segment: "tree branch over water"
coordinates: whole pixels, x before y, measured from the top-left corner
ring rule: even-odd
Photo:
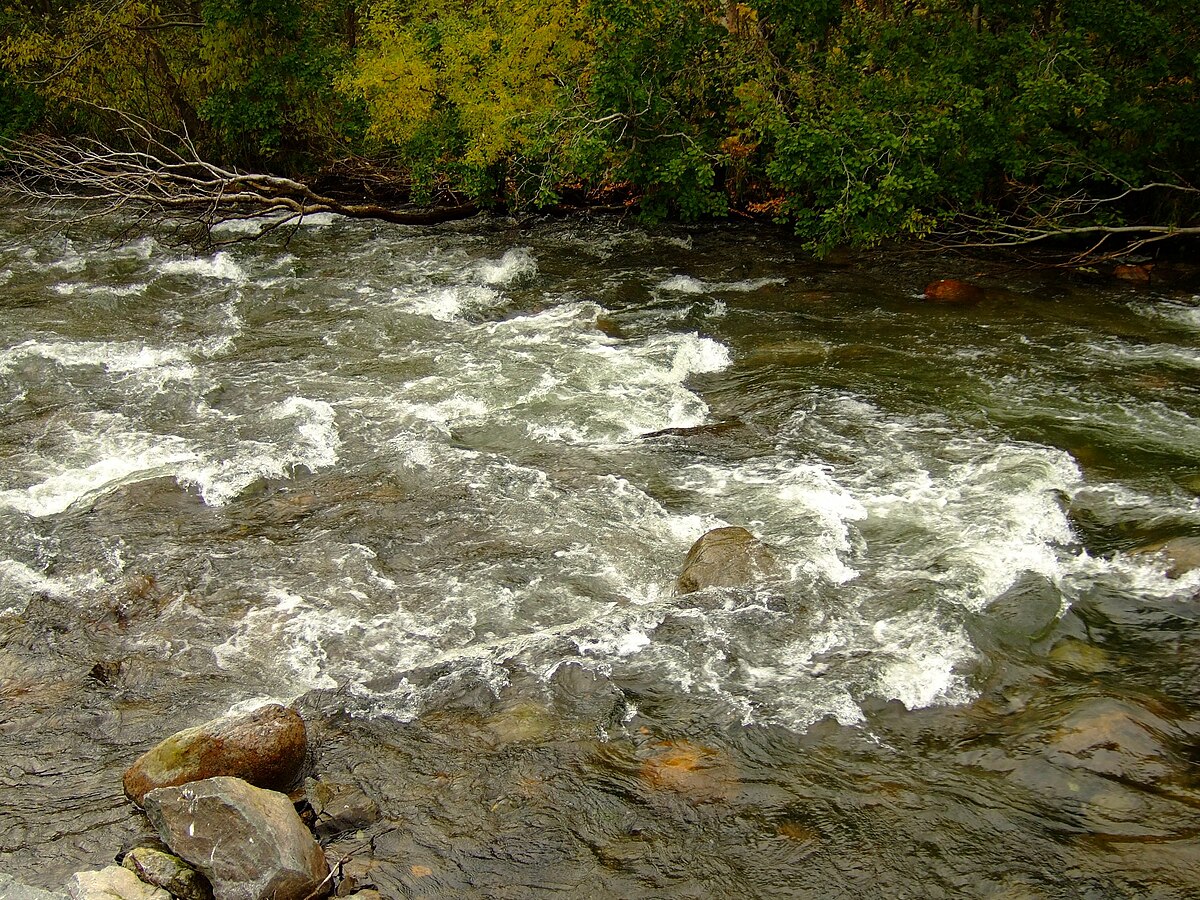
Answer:
[[[1100,173],[1119,186],[1114,192],[1100,197],[1082,190],[1068,196],[1054,196],[1039,187],[1024,187],[1022,200],[1004,221],[968,216],[958,217],[964,232],[938,243],[951,249],[1022,248],[1062,241],[1095,240],[1086,250],[1073,250],[1066,266],[1087,265],[1136,253],[1162,241],[1200,236],[1200,225],[1185,221],[1178,223],[1146,221],[1129,223],[1123,219],[1121,205],[1142,195],[1157,195],[1159,199],[1177,197],[1192,200],[1200,195],[1200,189],[1181,180],[1151,182],[1135,185],[1106,173]]]
[[[98,216],[129,210],[137,212],[140,218],[172,223],[193,238],[213,245],[257,238],[320,213],[414,225],[428,225],[475,216],[477,205],[468,202],[429,207],[391,206],[367,202],[348,202],[317,191],[303,181],[224,167],[205,160],[187,135],[160,136],[145,124],[125,116],[128,146],[123,149],[95,139],[27,136],[0,143],[0,160],[9,171],[7,186],[25,198],[48,203],[84,203]],[[226,221],[262,219],[259,231],[216,240],[212,230]]]

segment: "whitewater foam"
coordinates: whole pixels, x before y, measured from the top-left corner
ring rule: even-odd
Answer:
[[[169,260],[158,265],[158,272],[167,275],[187,275],[243,283],[249,279],[245,269],[235,261],[230,253],[221,250],[210,258],[192,258]]]
[[[478,268],[479,276],[485,284],[496,286],[508,286],[521,281],[529,280],[537,274],[538,266],[536,258],[528,247],[520,247],[507,250],[499,260],[482,262]]]
[[[767,277],[735,281],[708,281],[686,275],[675,275],[665,279],[656,286],[657,290],[685,294],[700,294],[720,292],[749,293],[770,286],[784,285],[787,279],[780,277]]]
[[[28,487],[0,491],[0,505],[38,518],[61,513],[78,503],[89,501],[122,485],[147,478],[172,474],[179,465],[194,460],[197,456],[184,441],[176,437],[122,429],[115,419],[95,435],[75,434],[79,445],[66,459],[55,464],[48,460],[40,461],[43,466],[52,465],[56,471]]]
[[[195,486],[207,505],[217,507],[227,504],[260,478],[281,478],[290,476],[298,466],[316,471],[334,466],[338,462],[341,439],[333,406],[327,402],[294,396],[265,410],[267,421],[290,422],[294,428],[290,434],[262,434],[259,439],[243,439],[228,447],[208,451],[201,457],[193,456],[194,464],[179,467],[176,476],[181,483]]]
[[[42,358],[66,367],[99,367],[113,375],[150,374],[159,385],[172,380],[191,380],[197,375],[186,353],[176,348],[157,348],[134,342],[54,341],[41,341],[31,338],[0,353],[0,374],[11,372],[21,361],[33,357]]]
[[[0,615],[23,613],[31,595],[42,594],[57,598],[69,598],[81,592],[98,589],[104,585],[104,579],[96,572],[62,578],[51,577],[16,560],[4,559],[0,561]]]

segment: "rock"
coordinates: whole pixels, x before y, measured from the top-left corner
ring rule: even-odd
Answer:
[[[739,781],[736,769],[727,755],[719,750],[702,746],[686,740],[660,742],[652,746],[648,756],[643,760],[640,772],[641,779],[652,788],[676,793],[698,802],[724,800],[733,797],[739,791]]]
[[[1151,280],[1154,267],[1153,262],[1143,264],[1125,264],[1116,266],[1113,271],[1114,278],[1120,280],[1137,283],[1148,284]]]
[[[1082,769],[1129,783],[1147,785],[1157,784],[1170,776],[1177,761],[1169,743],[1185,741],[1179,728],[1153,711],[1114,698],[1096,698],[1082,704],[1062,718],[1057,729],[1046,736],[1044,752],[1050,761],[1067,768]]]
[[[144,882],[162,888],[180,900],[212,900],[211,888],[201,875],[176,856],[149,847],[138,847],[128,852],[122,862],[123,866],[133,872]]]
[[[944,279],[929,284],[925,289],[923,295],[925,299],[943,303],[970,303],[977,302],[983,299],[984,293],[983,289],[970,283],[955,279]]]
[[[745,588],[752,587],[762,575],[771,573],[775,567],[775,560],[767,547],[744,528],[733,526],[711,530],[699,538],[688,551],[675,591],[681,595],[713,587]]]
[[[66,900],[66,895],[61,893],[49,891],[22,883],[17,881],[9,875],[0,872],[0,897],[4,900]]]
[[[1180,536],[1156,542],[1130,551],[1130,555],[1161,554],[1170,562],[1166,574],[1172,578],[1178,578],[1200,567],[1200,536]]]
[[[304,722],[296,712],[278,705],[268,705],[247,714],[221,718],[174,734],[141,756],[124,774],[124,793],[140,806],[144,795],[151,790],[219,776],[233,776],[258,786],[273,789],[285,789],[299,778],[307,750],[307,738]]]
[[[143,882],[132,872],[127,869],[114,865],[98,871],[80,872],[74,875],[68,884],[68,893],[72,900],[171,900],[170,896],[165,890]]]
[[[216,900],[302,900],[327,894],[331,885],[327,878],[330,872],[324,854],[285,795],[253,786],[242,779],[220,776],[181,785],[156,789],[144,796],[147,816],[172,851],[194,866],[209,880]]]
[[[375,802],[355,785],[331,781],[325,781],[309,778],[305,780],[306,797],[315,814],[314,829],[319,839],[329,838],[345,832],[359,830],[377,821],[379,817],[379,809]]]

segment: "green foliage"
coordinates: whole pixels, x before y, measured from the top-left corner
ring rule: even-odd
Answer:
[[[546,138],[560,127],[586,47],[582,39],[583,22],[578,6],[569,0],[485,0],[466,4],[455,0],[380,0],[367,7],[363,47],[338,82],[340,89],[367,104],[370,137],[399,151],[428,186],[440,179],[482,201],[506,193],[536,200],[547,200],[546,170],[556,144]]]
[[[199,105],[200,114],[210,128],[210,136],[223,150],[223,154],[253,164],[286,160],[289,168],[304,167],[301,158],[315,152],[326,156],[361,130],[355,110],[347,107],[333,87],[333,79],[349,57],[353,33],[353,0],[205,0],[201,8],[202,22],[200,49],[205,94]]]
[[[185,30],[181,40],[167,40],[172,29],[165,24],[174,14],[154,3],[135,0],[117,3],[63,3],[44,15],[19,15],[8,9],[11,26],[0,45],[0,68],[10,82],[44,100],[46,113],[68,127],[90,129],[102,128],[103,116],[97,114],[97,108],[119,109],[162,127],[176,127],[194,113],[177,75],[188,66],[186,60],[194,45]]]
[[[647,218],[721,216],[738,209],[787,221],[816,250],[926,234],[963,215],[1054,224],[1072,198],[1105,197],[1154,181],[1200,184],[1200,24],[1190,0],[836,0],[46,0],[0,12],[0,134],[45,124],[103,135],[114,123],[97,109],[123,109],[169,131],[184,128],[218,161],[300,173],[348,156],[367,157],[403,175],[414,199],[432,201],[451,189],[490,204],[553,204],[564,190],[621,187]],[[1200,211],[1182,195],[1136,191],[1118,203],[1096,205],[1073,223],[1139,221],[1197,225]]]
[[[593,0],[588,11],[593,20],[595,49],[586,82],[590,121],[603,123],[600,133],[608,147],[610,178],[629,182],[646,194],[641,212],[652,220],[674,213],[687,220],[726,212],[726,198],[717,185],[721,159],[720,142],[729,134],[724,120],[732,100],[725,28],[719,22],[720,9],[707,0]]]

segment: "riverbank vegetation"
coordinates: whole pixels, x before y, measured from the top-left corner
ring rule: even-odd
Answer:
[[[749,216],[786,223],[816,251],[914,236],[1005,244],[1041,242],[1066,233],[1101,251],[1200,233],[1200,27],[1191,0],[418,0],[24,0],[0,11],[0,133],[8,143],[10,168],[46,175],[26,153],[48,134],[114,150],[178,150],[226,170],[276,175],[358,206],[539,209],[586,204],[624,205],[647,219]],[[150,168],[171,162],[156,152]]]

